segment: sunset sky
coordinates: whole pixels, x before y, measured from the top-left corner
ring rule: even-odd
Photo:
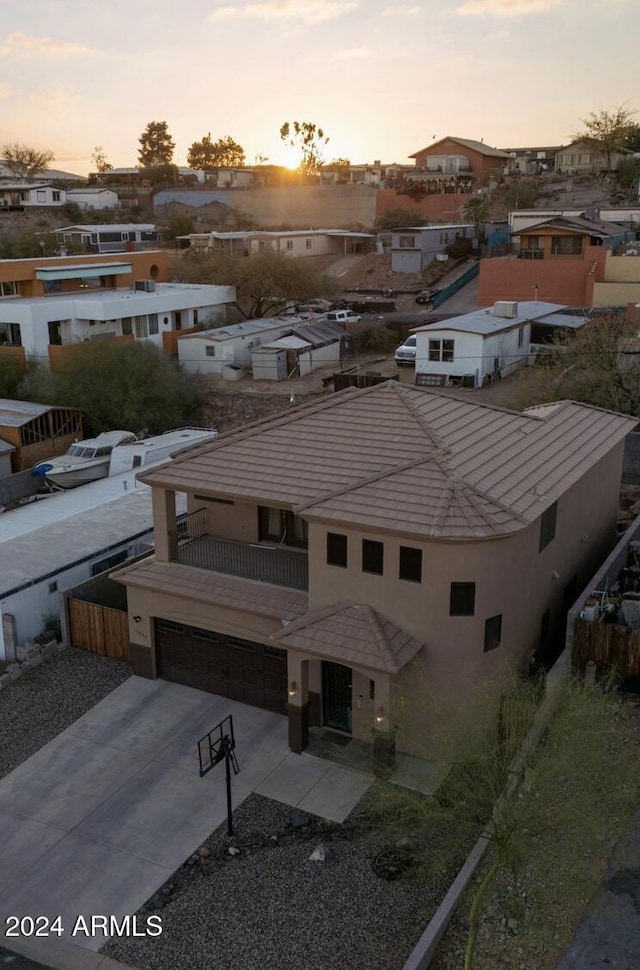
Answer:
[[[19,142],[55,152],[54,167],[85,175],[92,169],[91,153],[100,144],[112,166],[137,165],[138,138],[149,121],[166,121],[176,145],[175,162],[185,165],[188,146],[210,132],[214,140],[229,134],[244,147],[249,164],[261,153],[276,165],[296,163],[278,137],[285,120],[315,121],[330,137],[325,158],[347,157],[353,162],[407,162],[410,154],[447,134],[481,140],[496,147],[566,144],[589,111],[626,105],[640,109],[640,2],[634,0],[299,0],[2,0],[0,27],[0,144]]]

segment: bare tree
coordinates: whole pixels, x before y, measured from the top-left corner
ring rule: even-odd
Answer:
[[[2,160],[16,178],[29,179],[47,168],[49,164],[54,158],[54,153],[48,150],[40,151],[24,144],[15,143],[4,145],[2,151]]]

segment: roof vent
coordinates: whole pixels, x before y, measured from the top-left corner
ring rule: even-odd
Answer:
[[[517,316],[518,308],[518,303],[515,301],[498,301],[494,303],[493,312],[494,316],[505,318],[514,318]]]

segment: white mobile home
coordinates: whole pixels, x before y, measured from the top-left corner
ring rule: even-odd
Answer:
[[[217,377],[231,376],[225,373],[226,368],[246,368],[250,367],[253,349],[265,343],[291,332],[291,323],[273,318],[265,318],[246,321],[235,325],[208,330],[182,336],[177,340],[179,362],[188,370]]]
[[[137,481],[135,470],[71,490],[47,496],[36,502],[4,513],[0,517],[0,659],[15,660],[15,646],[24,643],[43,632],[44,617],[59,616],[59,593],[151,548],[153,544],[153,526],[151,490]],[[180,510],[186,512],[186,498],[179,494]]]
[[[392,272],[416,274],[423,270],[439,256],[444,254],[448,246],[460,239],[474,240],[476,232],[474,226],[467,224],[435,224],[425,226],[411,227],[391,230],[391,266]]]
[[[424,385],[443,386],[460,383],[470,387],[477,387],[507,375],[527,362],[530,350],[532,322],[562,327],[564,319],[567,326],[575,326],[575,318],[562,315],[565,306],[535,301],[518,302],[499,301],[491,308],[483,309],[449,319],[434,325],[416,328],[416,382]]]

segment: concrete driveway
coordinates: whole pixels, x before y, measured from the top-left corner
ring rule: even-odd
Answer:
[[[85,934],[82,924],[73,937],[79,915],[131,916],[226,818],[225,772],[222,764],[200,779],[196,742],[227,715],[233,715],[240,774],[233,779],[233,805],[238,806],[252,791],[332,820],[342,821],[370,785],[372,778],[308,756],[291,754],[287,740],[287,722],[284,717],[175,684],[132,677],[3,780],[0,784],[0,911],[1,915],[61,917],[62,939],[95,952],[105,943],[104,933]]]

